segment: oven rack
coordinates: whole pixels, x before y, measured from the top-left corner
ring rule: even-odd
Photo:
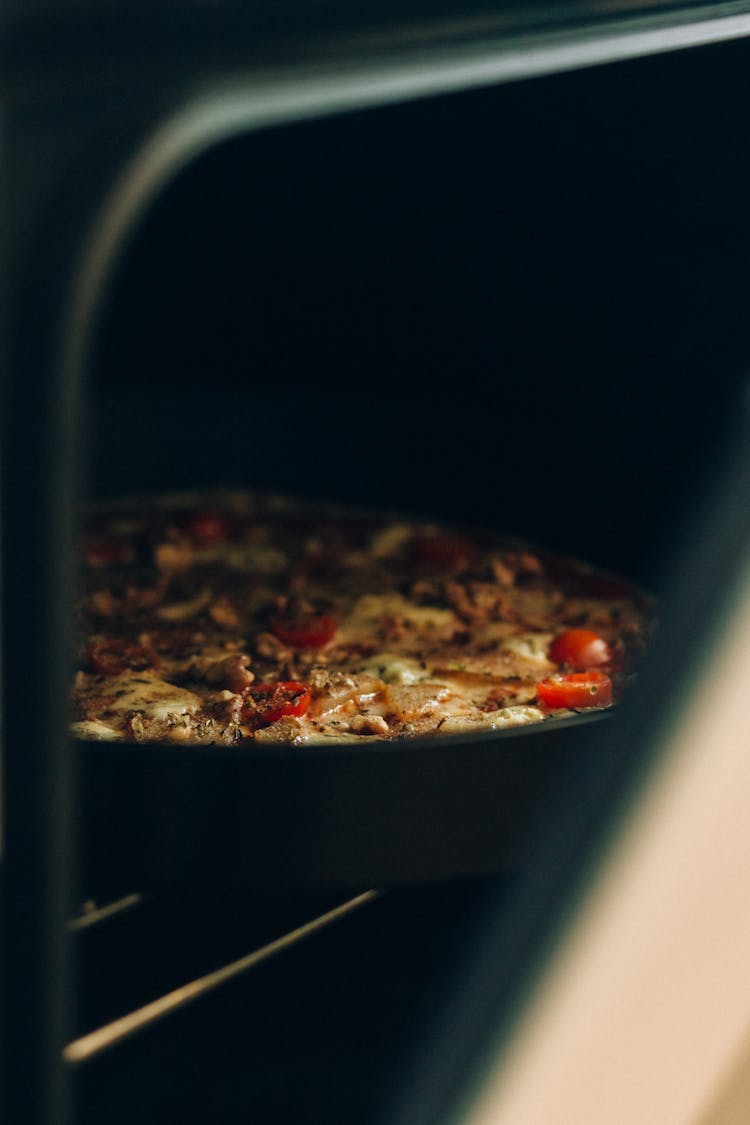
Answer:
[[[204,892],[183,896],[131,894],[97,907],[90,903],[69,921],[66,929],[73,937],[77,994],[83,999],[76,1013],[75,1037],[62,1049],[65,1062],[78,1067],[194,1003],[204,1000],[213,992],[377,900],[383,893],[374,889],[345,897],[298,896],[290,899],[223,899]]]
[[[144,1125],[161,1125],[160,1098],[184,1124],[203,1121],[218,1097],[226,1125],[252,1120],[305,1120],[315,1125],[357,1121],[364,1125],[380,1121],[395,1088],[406,1081],[419,1046],[439,1009],[440,1001],[484,928],[488,904],[513,891],[515,874],[353,895],[352,897],[228,898],[196,889],[189,898],[131,895],[94,909],[91,904],[70,921],[81,1033],[66,1047],[65,1057],[77,1122],[88,1125],[104,1118],[113,1125],[126,1125],[136,1113]],[[130,1073],[131,1083],[123,1088],[118,1076]]]

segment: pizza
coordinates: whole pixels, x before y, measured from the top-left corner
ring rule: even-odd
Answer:
[[[232,746],[346,744],[477,733],[554,720],[614,705],[627,691],[654,626],[651,598],[625,580],[582,562],[494,532],[387,513],[364,512],[254,491],[227,490],[113,502],[89,511],[82,523],[79,545],[79,577],[74,615],[76,665],[71,687],[71,734],[80,739]]]

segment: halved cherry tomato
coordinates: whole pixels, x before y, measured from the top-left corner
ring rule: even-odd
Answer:
[[[242,710],[243,720],[254,726],[268,725],[285,716],[301,716],[307,711],[311,697],[311,687],[303,682],[291,681],[278,681],[270,683],[256,683],[247,688],[244,693],[245,698]]]
[[[127,671],[137,672],[156,669],[159,665],[159,658],[152,650],[136,643],[117,638],[112,638],[93,643],[88,652],[88,664],[94,672],[106,676],[115,677]]]
[[[135,554],[133,545],[130,539],[102,533],[92,533],[85,536],[83,545],[85,557],[89,566],[100,568],[125,565],[132,562]]]
[[[583,670],[612,663],[613,656],[612,649],[606,640],[594,631],[583,628],[573,628],[560,633],[553,641],[548,651],[549,659],[558,664],[567,665],[577,670]]]
[[[467,540],[457,535],[437,534],[424,533],[416,535],[410,541],[410,555],[415,562],[443,569],[460,569],[466,567],[470,562],[473,552],[472,544]]]
[[[185,531],[194,544],[201,546],[208,546],[227,542],[231,537],[231,525],[229,519],[220,512],[207,510],[194,513],[186,520],[183,526]]]
[[[335,618],[327,614],[311,614],[306,616],[282,618],[272,618],[270,622],[271,631],[281,642],[293,648],[306,649],[314,649],[322,647],[330,641],[334,635],[338,626]]]
[[[566,675],[553,675],[537,683],[537,700],[540,706],[551,710],[560,709],[578,709],[606,707],[611,703],[612,685],[609,676],[597,669],[586,672],[579,672]]]

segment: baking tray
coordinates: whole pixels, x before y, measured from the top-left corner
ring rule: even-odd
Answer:
[[[356,747],[246,748],[120,744],[80,741],[73,743],[78,779],[78,846],[81,895],[95,896],[129,890],[161,890],[193,886],[267,894],[313,890],[391,887],[494,873],[517,867],[550,798],[559,795],[600,748],[619,708],[495,732]]]

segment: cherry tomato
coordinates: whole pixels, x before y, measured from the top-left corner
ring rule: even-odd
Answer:
[[[548,653],[550,660],[561,665],[565,664],[577,670],[583,670],[612,663],[613,656],[611,648],[605,639],[593,631],[585,628],[572,628],[561,633],[553,640]]]
[[[93,533],[85,536],[84,543],[84,552],[87,563],[92,567],[101,568],[124,565],[134,561],[134,547],[129,539],[101,533]]]
[[[586,672],[579,672],[566,675],[553,675],[537,683],[537,700],[540,706],[549,709],[578,709],[607,707],[611,702],[612,683],[608,675],[598,670],[593,670]]]
[[[271,630],[278,640],[292,648],[307,649],[314,649],[322,647],[331,640],[337,629],[337,622],[332,616],[325,614],[312,614],[305,616],[282,618],[272,618],[270,624]]]
[[[443,569],[460,569],[466,567],[470,561],[473,553],[472,545],[469,541],[458,536],[450,536],[446,534],[430,534],[426,533],[416,535],[411,539],[410,546],[411,557],[415,562]]]
[[[111,638],[94,643],[90,648],[88,654],[88,664],[94,672],[106,676],[115,677],[127,671],[138,672],[157,668],[160,664],[157,655],[150,649],[136,643],[117,638]]]
[[[231,524],[227,517],[219,512],[208,510],[194,513],[185,521],[184,526],[185,531],[194,544],[201,546],[210,546],[227,542],[231,536]]]
[[[253,684],[245,690],[245,701],[243,705],[243,719],[250,724],[256,726],[268,725],[285,716],[301,716],[307,711],[311,697],[311,688],[305,683],[293,681],[276,681],[278,682]]]

